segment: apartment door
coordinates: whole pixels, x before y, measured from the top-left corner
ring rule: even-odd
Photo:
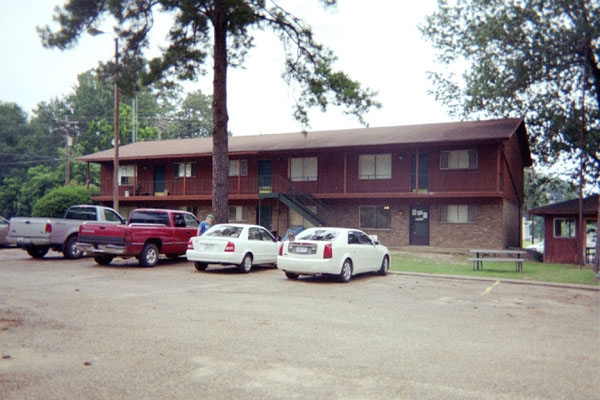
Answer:
[[[256,208],[258,208],[257,224],[264,227],[268,230],[272,230],[272,207],[270,206],[266,206],[262,205]]]
[[[410,211],[410,221],[409,225],[410,233],[409,241],[410,245],[429,245],[429,206],[411,206]]]
[[[163,165],[155,165],[154,168],[154,193],[163,193],[165,189],[165,166]]]
[[[258,160],[258,186],[259,193],[271,193],[273,188],[272,187],[272,179],[273,169],[271,160]]]
[[[429,154],[425,153],[417,153],[411,155],[411,190],[414,192],[427,192],[429,189]]]

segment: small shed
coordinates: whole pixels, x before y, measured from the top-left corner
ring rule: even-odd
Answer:
[[[579,199],[571,200],[529,210],[530,214],[544,217],[544,261],[550,263],[579,264],[581,256],[585,263],[593,263],[597,248],[598,224],[600,205],[600,195],[596,194],[583,199],[583,236],[581,242],[580,222]],[[580,249],[580,243],[584,244]]]

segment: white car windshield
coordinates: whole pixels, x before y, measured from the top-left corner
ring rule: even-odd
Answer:
[[[238,238],[240,235],[243,229],[242,227],[225,225],[223,226],[215,226],[210,229],[206,232],[205,232],[203,236],[221,237],[225,237]]]
[[[304,240],[325,241],[332,241],[338,236],[339,232],[338,230],[326,229],[310,229],[302,232],[297,236],[296,240]]]

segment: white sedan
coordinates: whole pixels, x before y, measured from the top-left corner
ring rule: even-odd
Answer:
[[[341,282],[348,282],[354,274],[369,272],[377,272],[381,275],[387,275],[390,264],[390,257],[388,248],[373,240],[363,232],[356,229],[319,227],[317,228],[310,228],[301,232],[294,241],[286,241],[281,244],[277,261],[277,267],[283,270],[288,279],[297,279],[300,275],[335,274]]]
[[[279,244],[269,231],[262,226],[245,224],[219,224],[213,226],[202,235],[190,238],[186,255],[188,260],[195,262],[195,268],[199,271],[206,271],[208,264],[238,265],[240,272],[246,273],[250,271],[253,265],[276,264]]]

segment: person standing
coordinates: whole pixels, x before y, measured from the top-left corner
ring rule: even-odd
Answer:
[[[198,228],[198,233],[197,231],[198,236],[200,236],[206,232],[214,223],[215,222],[214,217],[212,214],[208,214],[205,220],[201,222]]]

